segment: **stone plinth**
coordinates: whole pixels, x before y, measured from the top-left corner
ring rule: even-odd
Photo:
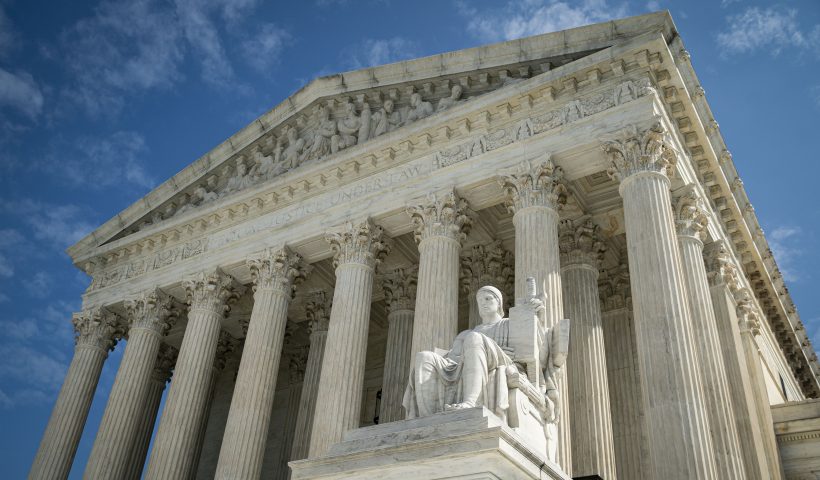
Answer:
[[[544,452],[537,452],[530,448],[519,435],[502,420],[484,407],[441,413],[426,417],[357,429],[347,432],[341,442],[333,446],[324,456],[290,463],[293,480],[355,478],[361,480],[385,480],[417,478],[438,479],[570,479],[558,467],[547,460]]]

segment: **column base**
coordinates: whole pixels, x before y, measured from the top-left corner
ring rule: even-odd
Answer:
[[[354,478],[362,480],[405,480],[409,478],[442,479],[536,479],[571,480],[568,476],[546,458],[546,454],[533,451],[519,435],[497,416],[483,407],[447,412],[427,417],[400,421],[353,430],[346,433],[341,442],[332,446],[325,456],[291,462],[292,480],[333,479]]]

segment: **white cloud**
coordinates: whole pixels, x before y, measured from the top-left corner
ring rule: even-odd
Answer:
[[[104,1],[96,7],[92,16],[79,21],[61,34],[61,51],[56,53],[74,76],[72,85],[63,92],[64,97],[71,102],[79,105],[92,114],[116,113],[123,105],[123,95],[144,90],[168,88],[183,77],[179,67],[184,53],[175,12],[160,2],[153,0],[135,0],[131,1]]]
[[[155,184],[155,180],[144,170],[143,159],[148,150],[145,140],[141,134],[131,131],[120,131],[104,137],[81,136],[65,146],[57,142],[57,152],[47,157],[36,165],[42,170],[62,180],[66,180],[73,186],[98,189],[133,185],[142,189],[151,189]]]
[[[459,11],[467,20],[467,29],[476,37],[483,41],[492,41],[509,40],[539,34],[563,30],[588,24],[606,21],[628,15],[626,4],[611,5],[605,0],[558,1],[554,0],[525,0],[520,2],[509,1],[502,8],[479,9],[464,1],[459,2]]]
[[[176,0],[176,11],[184,36],[196,52],[201,64],[203,81],[212,85],[228,87],[235,82],[235,74],[226,54],[216,26],[208,14],[212,3],[206,0]]]
[[[768,237],[768,243],[785,281],[797,281],[801,278],[794,269],[796,268],[794,264],[801,251],[796,244],[802,232],[799,227],[787,226],[781,226],[773,229]]]
[[[759,7],[749,7],[741,13],[727,17],[727,30],[718,34],[717,41],[723,55],[751,53],[765,48],[772,55],[777,55],[785,49],[791,48],[801,50],[812,49],[820,45],[820,26],[815,26],[811,32],[804,32],[798,22],[798,11],[794,9],[787,9],[779,7],[770,7],[763,9]]]
[[[40,202],[28,199],[17,201],[0,201],[0,210],[18,217],[31,228],[34,239],[43,241],[61,250],[66,248],[89,233],[96,226],[85,220],[93,216],[88,212],[73,204],[63,204],[59,205]],[[27,242],[22,244],[20,248],[25,246]]]
[[[358,69],[391,63],[413,58],[418,56],[418,45],[414,41],[401,37],[394,37],[387,39],[366,39],[359,43],[350,47],[343,49],[341,53],[343,63],[347,68]]]
[[[32,277],[23,281],[23,285],[24,287],[32,297],[42,299],[48,297],[52,287],[54,279],[50,274],[41,271],[35,273]]]
[[[742,1],[743,0],[721,0],[721,6],[722,8],[726,8],[730,6],[735,3]]]
[[[14,269],[8,257],[10,255],[15,256],[19,247],[22,243],[24,239],[22,235],[15,229],[8,228],[6,229],[0,229],[0,277],[11,277],[14,273]],[[2,303],[3,299],[0,299],[0,303]],[[5,297],[6,301],[9,297]]]
[[[0,5],[0,56],[3,56],[16,48],[19,44],[18,35],[11,21],[5,12],[2,5]]]
[[[42,92],[31,75],[24,71],[20,71],[13,73],[0,68],[0,107],[8,107],[13,108],[32,120],[39,116],[43,108],[44,98]]]
[[[253,67],[259,71],[265,73],[269,72],[271,68],[279,63],[280,57],[285,46],[291,39],[290,33],[274,24],[269,23],[261,26],[255,36],[242,42],[241,46],[243,55],[248,63]]]
[[[656,0],[652,0],[646,3],[646,9],[653,12],[656,11],[662,10],[662,8],[660,2]]]

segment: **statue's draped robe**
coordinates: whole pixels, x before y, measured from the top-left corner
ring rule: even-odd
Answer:
[[[408,419],[427,416],[444,411],[445,405],[461,403],[463,399],[462,373],[465,354],[483,364],[479,371],[483,372],[482,387],[476,405],[485,407],[505,419],[508,406],[508,390],[506,378],[507,367],[514,365],[513,360],[500,347],[508,347],[509,329],[509,321],[505,318],[493,323],[480,325],[471,330],[462,331],[456,338],[451,350],[443,355],[435,352],[418,352],[403,399]]]

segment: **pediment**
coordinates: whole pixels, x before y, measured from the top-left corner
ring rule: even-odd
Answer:
[[[97,248],[144,230],[161,228],[164,223],[240,195],[242,191],[291,175],[357,148],[366,148],[380,137],[409,128],[414,123],[508,86],[557,69],[564,68],[594,53],[650,32],[657,32],[669,37],[674,28],[667,13],[657,13],[558,32],[318,78],[171,178],[70,248],[69,253],[77,264],[92,256]]]

